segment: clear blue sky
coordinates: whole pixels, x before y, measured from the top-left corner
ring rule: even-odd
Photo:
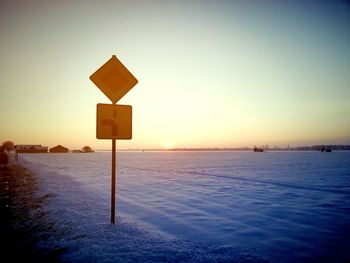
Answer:
[[[299,145],[325,143],[350,143],[350,3],[345,1],[0,1],[0,91],[0,140],[10,139],[19,144],[36,143],[52,146],[60,143],[74,149],[89,145],[98,149],[108,149],[111,141],[97,140],[95,134],[96,103],[110,103],[99,89],[89,80],[89,76],[115,53],[140,82],[119,103],[133,105],[133,140],[118,142],[121,148],[196,147],[227,147],[261,145]]]

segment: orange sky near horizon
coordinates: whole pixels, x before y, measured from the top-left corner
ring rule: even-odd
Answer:
[[[152,1],[148,2],[130,1],[69,2],[65,1],[46,2],[2,1],[0,5],[1,66],[0,77],[0,141],[11,140],[18,144],[42,144],[50,147],[60,144],[72,149],[79,149],[86,145],[99,149],[111,149],[111,140],[96,140],[96,103],[111,103],[102,92],[90,81],[89,76],[115,54],[140,82],[117,103],[133,106],[133,140],[119,141],[116,147],[126,149],[159,148],[236,147],[260,145],[278,146],[292,146],[322,144],[350,144],[350,51],[350,5],[342,1],[324,2],[311,1],[306,3],[300,2],[220,1]]]

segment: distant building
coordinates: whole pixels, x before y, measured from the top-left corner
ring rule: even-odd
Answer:
[[[48,152],[48,148],[47,146],[37,145],[16,145],[15,148],[16,152],[19,153],[46,153]]]
[[[58,145],[54,147],[49,149],[49,152],[52,153],[66,153],[70,150],[69,149],[61,145]]]
[[[259,148],[255,146],[254,145],[254,150],[253,148],[254,152],[264,152],[264,148]]]

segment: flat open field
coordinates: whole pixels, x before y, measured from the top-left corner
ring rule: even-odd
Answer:
[[[111,262],[282,262],[348,262],[350,257],[350,152],[331,153],[311,152],[268,152],[264,153],[240,152],[118,152],[117,201],[117,222],[115,226],[110,225],[110,193],[111,153],[99,152],[92,154],[20,154],[20,163],[34,171],[38,182],[38,195],[48,196],[40,209],[45,212],[44,221],[51,226],[35,233],[42,240],[37,244],[38,248],[62,249],[61,260],[73,262],[86,261]]]

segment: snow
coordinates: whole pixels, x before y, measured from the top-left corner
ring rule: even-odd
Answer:
[[[267,262],[349,262],[350,255],[350,152],[321,153],[317,152],[270,152],[264,153],[242,152],[122,152],[117,154],[117,225],[110,225],[110,194],[111,154],[107,152],[98,152],[93,154],[20,154],[21,163],[36,172],[42,193],[50,196],[44,206],[46,224],[50,227],[36,233],[42,241],[38,244],[38,248],[54,248],[62,251],[62,260],[68,262]]]

